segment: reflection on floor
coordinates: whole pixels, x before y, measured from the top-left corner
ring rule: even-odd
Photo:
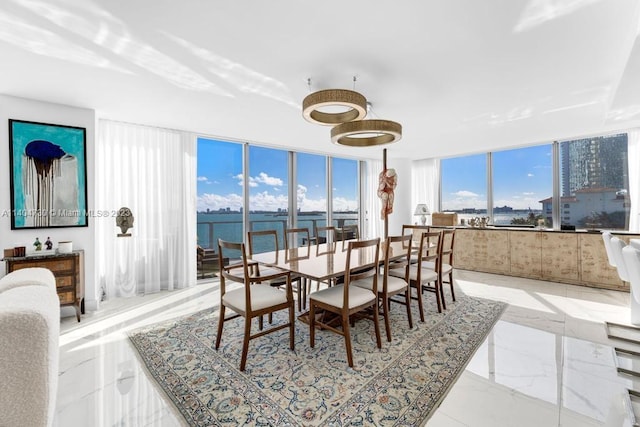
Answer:
[[[640,350],[640,346],[607,337],[605,322],[629,324],[629,294],[549,282],[457,270],[455,275],[458,292],[508,302],[509,306],[427,425],[431,427],[539,426],[633,426],[628,389],[640,390],[640,377],[616,372],[617,363],[640,370],[640,362],[620,359]],[[62,319],[60,345],[60,372],[55,425],[59,427],[74,426],[180,426],[183,422],[146,374],[126,336],[128,330],[203,309],[219,303],[218,281],[209,280],[189,289],[109,301],[103,304],[99,312],[86,314],[78,324],[73,316]],[[633,398],[634,407],[640,398]]]

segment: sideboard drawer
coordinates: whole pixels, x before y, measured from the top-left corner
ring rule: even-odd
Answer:
[[[74,302],[74,293],[75,292],[72,291],[68,292],[59,292],[58,294],[60,301],[61,304],[73,304]]]
[[[74,287],[75,285],[75,281],[74,277],[70,276],[57,276],[56,279],[56,287],[59,288],[70,287]]]

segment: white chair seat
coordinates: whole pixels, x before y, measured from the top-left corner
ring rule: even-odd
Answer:
[[[255,311],[287,302],[286,292],[277,289],[265,284],[255,284],[251,286],[252,310]],[[228,307],[237,312],[243,313],[246,312],[245,299],[245,292],[244,288],[239,288],[225,293],[222,299],[223,304]]]
[[[450,273],[453,269],[453,267],[449,264],[443,262],[441,267],[442,269],[442,274],[445,275]],[[434,270],[435,268],[435,263],[433,262],[423,262],[422,265],[423,268]]]
[[[422,283],[432,282],[438,280],[438,274],[432,269],[422,268],[421,275],[421,279]],[[389,276],[404,278],[405,276],[405,269],[391,269],[389,272]],[[415,281],[417,280],[417,275],[418,269],[415,265],[411,265],[409,271],[409,279]]]
[[[337,285],[317,291],[310,294],[309,298],[318,302],[333,306],[340,307],[343,305],[344,297],[344,285]],[[366,289],[358,286],[351,286],[353,281],[349,287],[349,309],[357,307],[377,299],[377,295],[373,293],[370,289]]]
[[[388,276],[387,287],[387,292],[393,293],[397,291],[405,289],[408,285],[404,280],[404,274],[402,278],[398,277]],[[350,286],[355,286],[370,290],[372,290],[373,286],[373,280],[358,280],[351,282]],[[378,276],[378,287],[380,292],[382,291],[383,283],[383,276],[382,274]]]

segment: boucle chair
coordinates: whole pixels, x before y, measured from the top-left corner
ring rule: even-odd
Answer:
[[[58,376],[60,314],[59,299],[57,295],[55,278],[50,270],[42,268],[25,268],[8,274],[0,280],[0,426],[51,426],[53,422],[57,390]]]

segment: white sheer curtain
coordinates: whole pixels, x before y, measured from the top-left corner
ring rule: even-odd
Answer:
[[[196,137],[190,133],[104,120],[100,120],[98,126],[96,173],[96,215],[104,215],[96,221],[96,265],[97,279],[106,297],[129,296],[191,286],[196,284],[196,248],[197,242],[196,219]],[[130,207],[134,217],[134,222],[130,237],[117,237],[121,230],[116,227],[115,215],[120,207]]]
[[[365,160],[364,182],[362,194],[366,214],[363,238],[369,238],[382,237],[384,234],[384,225],[380,215],[380,201],[377,196],[377,192],[379,184],[379,175],[383,169],[383,162],[375,160]]]
[[[412,162],[412,181],[411,186],[412,192],[411,197],[413,210],[418,203],[426,203],[431,212],[437,212],[440,206],[439,193],[440,160],[433,158],[418,160]],[[432,223],[429,215],[426,223]]]
[[[628,138],[628,166],[629,188],[629,196],[631,203],[629,225],[629,231],[634,232],[640,231],[640,145],[640,130],[637,129],[627,132]]]

